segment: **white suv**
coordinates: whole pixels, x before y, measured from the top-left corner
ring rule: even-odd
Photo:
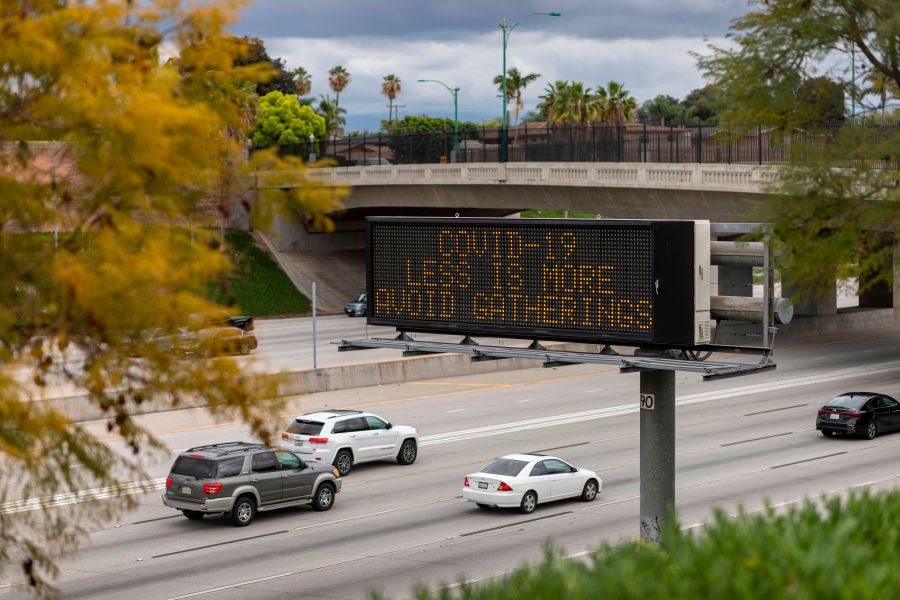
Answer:
[[[329,409],[306,414],[295,418],[281,435],[280,445],[308,460],[324,464],[331,463],[337,468],[341,476],[347,475],[354,464],[386,459],[396,459],[399,464],[410,465],[417,459],[418,435],[414,428],[406,426],[395,426],[374,414],[353,410]]]

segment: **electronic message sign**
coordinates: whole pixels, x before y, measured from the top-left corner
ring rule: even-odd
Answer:
[[[368,319],[370,324],[394,326],[402,330],[640,345],[691,347],[709,343],[709,221],[563,220],[375,217],[367,219]]]

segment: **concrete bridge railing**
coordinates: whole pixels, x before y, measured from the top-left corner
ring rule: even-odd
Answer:
[[[777,178],[779,167],[754,165],[679,163],[555,163],[482,163],[419,165],[384,165],[326,168],[313,170],[308,176],[326,182],[355,186],[439,185],[475,185],[556,186],[699,190],[759,194],[765,193],[765,186]]]

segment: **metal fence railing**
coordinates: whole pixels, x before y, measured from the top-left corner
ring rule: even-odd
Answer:
[[[900,136],[900,122],[862,123],[846,122],[810,130],[786,131],[768,127],[738,128],[719,126],[667,126],[643,124],[574,126],[554,126],[543,123],[525,123],[508,129],[507,162],[619,162],[748,164],[771,165],[784,164],[825,148],[840,162],[852,163],[863,155],[869,161],[871,155],[859,152],[858,146],[882,144],[893,136]],[[478,127],[459,131],[455,149],[453,130],[421,133],[377,133],[279,146],[279,154],[331,159],[341,166],[389,164],[479,163],[500,161],[502,132],[499,128]],[[879,168],[898,168],[898,156],[887,155],[877,159]]]

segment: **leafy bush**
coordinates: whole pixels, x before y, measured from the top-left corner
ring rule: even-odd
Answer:
[[[557,552],[549,551],[545,562],[536,568],[520,570],[503,579],[483,586],[463,585],[457,592],[446,588],[432,595],[420,589],[415,596],[422,600],[430,598],[464,598],[474,600],[561,598],[568,600],[621,599],[649,600],[742,599],[877,599],[900,598],[900,491],[873,495],[864,493],[827,501],[823,510],[810,501],[779,516],[771,509],[759,514],[740,513],[736,519],[719,510],[706,528],[681,532],[676,523],[664,531],[660,546],[634,542],[616,546],[605,544],[586,562],[565,559]]]
[[[296,96],[284,94],[278,91],[273,91],[260,98],[259,117],[251,134],[251,140],[254,146],[258,148],[275,145],[294,144],[307,141],[312,134],[317,139],[324,138],[326,131],[326,125],[324,117],[315,113],[311,107],[307,105],[301,106]]]

